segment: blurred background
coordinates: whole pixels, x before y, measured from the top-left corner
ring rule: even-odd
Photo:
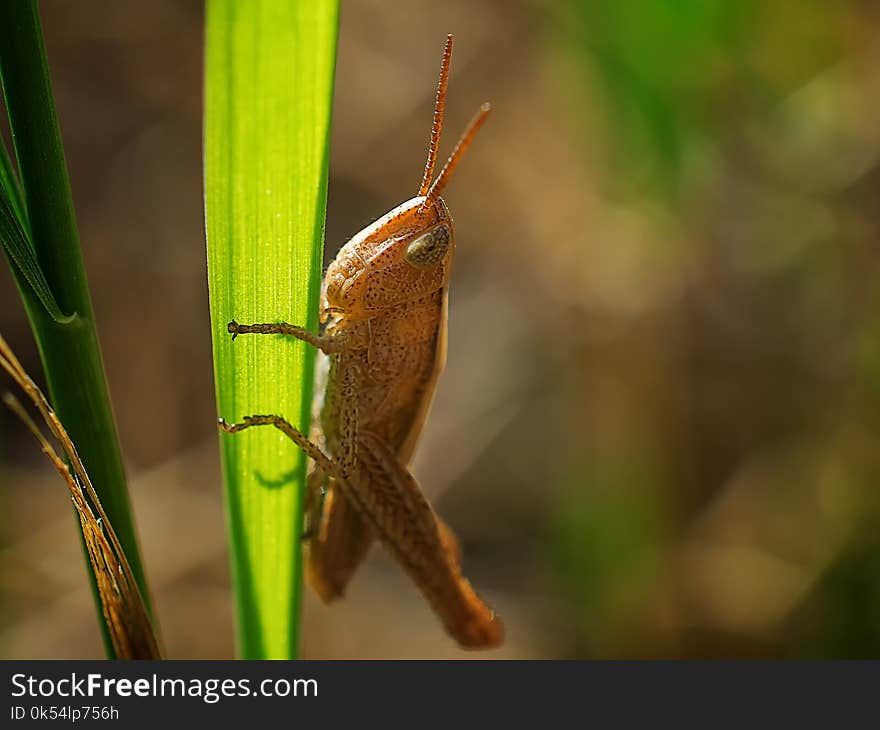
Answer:
[[[442,155],[480,103],[490,99],[496,108],[445,197],[455,216],[458,248],[451,300],[449,359],[413,470],[462,541],[467,575],[508,624],[508,643],[496,653],[464,654],[448,639],[412,585],[386,555],[376,549],[341,604],[326,609],[308,592],[302,636],[306,658],[851,657],[880,657],[880,186],[880,8],[864,0],[616,0],[450,0],[343,2],[333,129],[326,253],[329,261],[346,238],[415,192],[422,172],[438,64],[446,32],[457,33]],[[170,658],[224,658],[233,654],[233,629],[213,393],[201,187],[202,5],[193,1],[43,0],[43,21],[91,288],[147,566]],[[4,413],[0,418],[0,655],[9,658],[86,658],[103,656],[75,522],[64,487],[24,430]],[[38,381],[41,366],[9,271],[0,267],[0,330]]]

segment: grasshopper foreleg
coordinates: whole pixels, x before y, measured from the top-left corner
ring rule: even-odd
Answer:
[[[240,334],[252,334],[281,335],[293,337],[312,345],[326,354],[340,353],[347,346],[346,338],[338,336],[319,335],[299,326],[286,323],[261,323],[245,325],[232,320],[227,324],[227,331],[233,336],[233,340]]]
[[[334,461],[297,429],[279,415],[255,415],[245,417],[241,423],[229,424],[222,418],[217,422],[225,433],[236,433],[255,426],[273,426],[290,438],[315,464],[307,479],[306,500],[307,528],[303,537],[309,540],[309,560],[307,564],[310,582],[326,603],[341,596],[354,571],[366,555],[373,538],[373,532],[358,511],[348,503],[348,499],[339,491],[339,485],[348,478],[349,470],[343,458],[342,463]],[[354,458],[356,453],[348,448],[349,458]],[[329,477],[330,484],[325,493],[323,487]]]
[[[223,431],[230,434],[239,432],[255,426],[268,425],[273,426],[281,431],[286,435],[305,453],[307,457],[312,459],[321,470],[335,474],[339,472],[337,465],[315,444],[310,441],[303,433],[293,426],[282,417],[277,415],[253,415],[244,417],[242,423],[229,424],[222,418],[218,419],[218,424]]]

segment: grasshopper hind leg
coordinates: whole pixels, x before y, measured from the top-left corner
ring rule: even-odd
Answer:
[[[451,530],[439,520],[410,472],[382,440],[369,433],[362,433],[359,444],[361,468],[356,483],[349,486],[351,495],[371,521],[381,542],[398,561],[420,589],[448,631],[463,648],[491,648],[501,644],[504,636],[503,623],[490,607],[484,603],[461,572],[458,544]]]
[[[329,488],[323,498],[323,513],[318,517],[310,517],[309,540],[307,547],[307,580],[326,604],[344,596],[347,587],[357,569],[366,557],[376,537],[375,532],[368,521],[345,497],[335,480],[331,480]],[[460,564],[461,552],[457,537],[447,524],[437,517],[437,530],[444,549],[456,565]]]

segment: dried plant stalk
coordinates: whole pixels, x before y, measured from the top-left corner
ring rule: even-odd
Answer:
[[[0,364],[32,402],[66,457],[67,463],[61,458],[53,445],[13,394],[5,393],[2,400],[22,421],[32,433],[53,465],[68,485],[73,503],[79,517],[84,541],[97,586],[104,617],[117,659],[162,659],[162,653],[144,601],[118,538],[103,508],[74,445],[60,421],[43,394],[26,372],[5,340],[0,335]]]

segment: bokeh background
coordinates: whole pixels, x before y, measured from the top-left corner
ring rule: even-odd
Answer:
[[[360,1],[343,2],[330,168],[327,256],[359,228],[415,192],[422,170],[438,61],[446,32],[457,33],[443,154],[479,104],[488,98],[496,108],[445,197],[456,218],[458,251],[452,293],[449,362],[413,469],[441,513],[462,536],[467,574],[507,621],[508,642],[494,657],[877,657],[880,653],[880,165],[880,8],[867,0],[559,0]],[[173,658],[223,658],[233,654],[233,630],[213,394],[201,188],[202,6],[193,1],[44,0],[43,21],[89,276],[143,547],[168,653]],[[100,658],[102,650],[67,492],[19,424],[0,416],[0,656]],[[462,657],[397,567],[376,549],[341,604],[328,609],[307,595],[302,654],[311,657]],[[0,329],[36,377],[40,365],[11,277],[0,270]]]

